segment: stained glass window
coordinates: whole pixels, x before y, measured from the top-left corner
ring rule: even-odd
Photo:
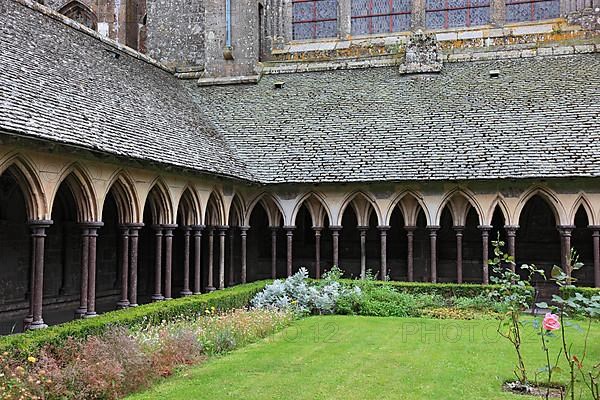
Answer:
[[[558,18],[560,14],[560,0],[507,0],[506,5],[506,22],[518,22],[533,21],[547,19]]]
[[[353,35],[372,34],[394,32],[409,30],[411,21],[411,0],[351,0],[351,31]]]
[[[426,27],[434,29],[442,28],[465,27],[483,25],[490,23],[490,0],[426,0]]]
[[[337,36],[337,0],[292,0],[293,12],[293,19],[292,23],[293,31],[293,38],[296,40],[308,39],[331,38]]]

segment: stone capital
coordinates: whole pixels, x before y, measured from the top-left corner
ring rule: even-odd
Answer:
[[[340,225],[329,225],[328,229],[332,231],[333,232],[337,232],[341,231],[343,227]]]
[[[417,228],[417,226],[411,225],[406,225],[405,227],[404,225],[404,230],[406,230],[406,231],[411,233],[415,231]]]

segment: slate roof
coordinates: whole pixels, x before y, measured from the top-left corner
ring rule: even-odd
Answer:
[[[244,164],[232,151],[221,135],[200,115],[187,93],[172,74],[152,64],[126,54],[100,40],[33,9],[36,5],[25,6],[19,2],[2,0],[0,6],[0,130],[29,137],[38,138],[135,159],[163,163],[194,170],[247,179],[252,179]]]
[[[395,68],[387,68],[301,73],[265,76],[257,85],[198,87],[189,83],[188,88],[197,104],[220,130],[257,179],[267,183],[405,180],[427,180],[589,176],[600,177],[600,53],[581,55],[445,64],[441,74],[408,76],[399,74]],[[489,71],[495,69],[500,71],[499,78],[490,78]],[[285,82],[282,89],[273,88],[276,81]]]

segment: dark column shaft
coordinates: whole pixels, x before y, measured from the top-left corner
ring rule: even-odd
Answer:
[[[313,228],[315,235],[315,275],[316,279],[320,279],[321,277],[321,259],[320,261],[321,255],[321,243],[320,245],[321,240],[321,236],[322,228],[320,227],[313,227]]]
[[[44,269],[45,240],[46,236],[46,230],[52,223],[52,221],[30,221],[29,224],[32,230],[32,236],[35,243],[35,252],[34,287],[32,313],[32,321],[28,328],[29,329],[39,329],[48,327],[43,320],[42,314],[43,306],[43,291]]]
[[[219,227],[218,233],[219,235],[219,289],[225,289],[225,238],[227,227]]]
[[[513,225],[511,226],[505,226],[507,237],[508,254],[513,258],[513,262],[510,267],[514,273],[516,269],[516,245],[515,243],[518,226]]]
[[[87,311],[85,315],[86,318],[96,316],[96,312],[95,308],[96,302],[96,251],[97,245],[98,229],[101,223],[97,223],[89,228],[89,245],[88,268],[88,300]]]
[[[230,227],[229,230],[229,267],[228,286],[233,286],[235,283],[235,265],[234,260],[235,254],[234,249],[235,251],[235,232],[234,227]]]
[[[124,308],[129,306],[128,291],[129,262],[129,228],[123,225],[121,228],[121,275],[120,279],[121,281],[121,297],[119,302],[117,303],[118,307]]]
[[[214,229],[212,226],[208,228],[208,244],[209,250],[208,257],[208,278],[207,291],[215,291],[213,274],[214,272],[213,267],[214,269]]]
[[[129,297],[130,307],[134,307],[138,305],[137,300],[137,284],[138,280],[137,276],[138,262],[138,253],[139,235],[139,231],[144,224],[136,224],[130,226],[130,245],[129,280]]]
[[[366,238],[368,226],[358,226],[357,228],[360,234],[360,273],[361,279],[365,279],[366,275]]]
[[[183,287],[180,294],[183,296],[188,296],[192,294],[190,287],[190,253],[191,249],[190,246],[191,228],[188,226],[183,226],[182,229],[184,233],[184,248],[183,271]]]
[[[405,229],[407,233],[407,278],[409,282],[413,282],[414,280],[414,232],[416,228],[415,226],[406,226]]]
[[[81,318],[85,315],[87,311],[88,291],[88,283],[89,263],[88,259],[89,255],[89,229],[84,226],[81,232],[81,264],[80,268],[81,272],[80,281],[80,303],[78,308],[75,312],[76,317]]]
[[[198,226],[194,226],[194,290],[194,294],[198,294],[201,293],[201,245],[202,229],[205,228],[201,225],[196,225]]]
[[[341,226],[330,226],[330,229],[332,233],[333,256],[333,266],[338,266],[339,268],[339,238],[340,232],[342,228]]]
[[[240,227],[241,245],[241,283],[244,284],[247,282],[247,232],[249,227],[244,226]]]
[[[387,280],[388,273],[387,264],[387,231],[391,228],[388,226],[379,226],[378,228],[380,232],[380,248],[381,252],[380,257],[380,268],[381,280]]]
[[[430,244],[430,265],[431,283],[437,283],[437,231],[439,230],[439,226],[429,226]]]
[[[165,299],[172,299],[172,260],[173,256],[172,252],[173,234],[173,230],[177,225],[169,225],[165,227],[164,231],[165,253],[165,265],[164,288],[164,295]]]
[[[272,279],[276,279],[277,275],[277,233],[278,227],[271,227],[271,275]]]
[[[491,226],[483,225],[478,227],[482,233],[482,280],[483,284],[489,284],[489,268],[488,264],[489,254],[489,233],[492,228]]]
[[[287,275],[288,277],[292,275],[293,259],[293,231],[295,227],[290,226],[286,226],[288,227],[285,227],[287,240],[287,260],[286,267]]]
[[[464,226],[455,226],[454,228],[456,235],[456,267],[457,283],[463,283],[463,236]]]

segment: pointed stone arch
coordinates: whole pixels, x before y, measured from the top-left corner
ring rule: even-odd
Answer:
[[[557,225],[566,224],[565,209],[557,194],[548,188],[540,186],[534,186],[521,195],[515,208],[512,220],[514,223],[518,223],[523,209],[529,200],[536,195],[540,197],[548,204],[554,215],[555,219]]]
[[[106,192],[104,194],[102,203],[99,208],[100,212],[100,219],[102,216],[103,205],[110,192],[113,195],[117,204],[117,209],[119,221],[121,224],[132,223],[142,223],[142,214],[139,205],[139,199],[133,179],[124,171],[120,170],[115,172],[109,181]]]
[[[208,199],[206,207],[205,222],[206,226],[215,226],[224,225],[225,221],[225,217],[224,204],[223,200],[220,194],[217,190],[213,190],[210,195]]]
[[[327,217],[331,224],[332,219],[332,214],[323,196],[316,192],[312,191],[305,194],[299,198],[291,214],[291,221],[295,222],[298,214],[303,204],[307,207],[312,219],[313,226],[318,227],[323,227],[325,217]]]
[[[14,177],[25,197],[27,214],[28,218],[32,220],[40,220],[47,219],[49,214],[47,200],[38,174],[32,162],[31,162],[21,155],[11,155],[0,162],[0,175],[8,171]]]
[[[284,215],[282,206],[276,198],[271,194],[267,192],[262,192],[253,199],[248,205],[246,214],[245,218],[246,220],[245,225],[249,225],[249,223],[252,212],[256,206],[256,205],[260,203],[266,212],[269,219],[270,226],[280,226]]]
[[[590,225],[596,225],[596,222],[592,206],[590,201],[586,194],[582,192],[580,192],[577,198],[573,204],[569,211],[568,217],[569,225],[575,225],[575,217],[580,207],[582,207],[587,215],[588,220]]]
[[[235,193],[232,199],[231,205],[230,205],[228,222],[229,226],[244,226],[246,218],[244,207],[243,205],[244,203],[239,194]]]
[[[78,163],[72,163],[61,171],[59,178],[56,184],[49,208],[51,211],[60,187],[64,183],[70,191],[75,201],[77,220],[78,222],[97,221],[99,216],[97,198],[91,177],[86,169]]]
[[[429,211],[420,194],[411,190],[406,190],[399,193],[392,201],[385,215],[385,225],[390,225],[390,221],[395,208],[398,207],[402,215],[407,226],[416,226],[418,216],[420,211],[422,210],[425,216],[428,225],[430,224],[429,215]]]
[[[178,214],[177,217],[181,216],[181,221],[185,226],[194,225],[201,225],[203,221],[201,203],[196,191],[192,187],[188,185],[184,189],[180,198],[179,201],[176,213]]]
[[[62,7],[59,11],[62,14],[87,27],[97,32],[97,28],[98,20],[96,14],[88,7],[82,3],[76,0],[72,0]]]
[[[352,205],[356,213],[359,225],[363,224],[367,226],[371,212],[375,212],[379,225],[382,221],[382,217],[381,212],[374,198],[363,191],[357,190],[347,195],[343,201],[339,211],[335,225],[341,225],[343,216],[348,205]]]
[[[149,204],[152,215],[152,220],[153,224],[173,224],[175,217],[173,214],[173,207],[170,192],[166,184],[161,178],[157,178],[150,187],[150,189],[146,198],[148,204]]]
[[[498,195],[491,203],[486,216],[485,221],[481,224],[486,225],[492,225],[492,221],[497,207],[504,218],[505,225],[511,225],[513,222],[510,217],[509,209],[503,196]]]
[[[455,189],[448,191],[443,197],[434,217],[435,225],[439,225],[442,212],[447,204],[452,215],[454,225],[460,226],[465,224],[466,218],[469,211],[469,207],[473,207],[477,213],[479,224],[481,224],[484,219],[484,213],[482,208],[476,198],[475,194],[466,189],[456,188]]]

